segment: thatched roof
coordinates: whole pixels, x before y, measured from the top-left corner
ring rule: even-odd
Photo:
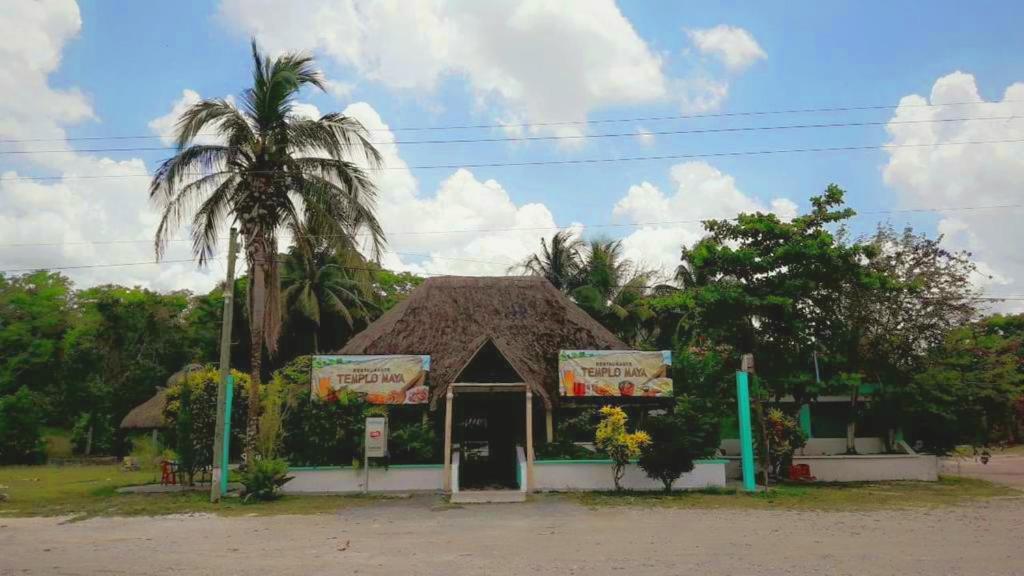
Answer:
[[[160,387],[154,396],[132,409],[122,420],[120,427],[127,429],[143,429],[164,428],[166,424],[163,413],[166,405],[167,388]],[[171,375],[166,382],[167,387],[176,386],[189,372],[203,368],[197,364],[189,364],[179,371]]]
[[[431,358],[430,380],[434,402],[443,397],[447,389],[480,350],[490,341],[522,379],[549,405],[558,398],[558,353],[560,349],[629,349],[625,344],[573,303],[546,280],[539,277],[453,277],[429,278],[403,301],[353,338],[339,353],[346,354],[429,354]]]
[[[122,420],[120,427],[127,429],[141,429],[164,428],[166,424],[163,413],[166,404],[167,388],[158,388],[156,394],[148,400],[132,409]]]

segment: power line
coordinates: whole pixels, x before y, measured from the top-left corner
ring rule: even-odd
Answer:
[[[974,105],[1000,105],[1024,102],[1024,100],[1004,100],[1002,101],[962,101],[943,103],[898,104],[830,107],[821,107],[691,114],[576,120],[570,120],[524,123],[502,123],[426,126],[400,126],[384,128],[367,128],[369,132],[435,131],[450,130],[532,128],[556,126],[664,121],[713,118],[743,117],[777,115],[890,110],[900,108],[935,108]],[[86,136],[82,137],[50,138],[0,139],[0,143],[59,142],[81,141],[161,139],[160,135],[147,134],[139,135]],[[196,136],[216,136],[216,133],[201,133]]]
[[[372,145],[430,145],[565,140],[620,138],[628,137],[753,132],[765,132],[782,130],[835,128],[914,124],[925,124],[982,121],[998,121],[1019,119],[1019,116],[949,118],[933,119],[822,123],[712,128],[589,134],[516,136],[480,138],[472,138],[394,141],[390,142],[371,142]],[[17,155],[79,153],[174,151],[180,150],[172,145],[158,147],[113,147],[36,150],[0,150],[0,155]]]
[[[668,226],[690,224],[699,224],[709,220],[737,220],[737,216],[729,217],[708,217],[699,219],[651,221],[628,223],[576,223],[564,226],[547,226],[432,230],[410,231],[384,231],[385,236],[399,236],[439,234],[507,232],[524,231],[558,231],[581,227],[586,229],[601,228],[636,228],[648,226]],[[1024,208],[1024,203],[983,205],[947,207],[921,207],[864,211],[856,210],[854,217],[877,215],[909,213],[936,213],[970,211],[1016,209]],[[0,247],[63,246],[70,245],[104,245],[154,243],[154,239],[112,239],[110,240],[90,240],[47,242],[30,242],[0,243]],[[306,235],[311,238],[331,238],[348,237],[349,235],[330,234],[332,235]],[[193,242],[190,238],[172,238],[167,242]],[[422,254],[402,253],[394,252],[398,254],[417,256],[427,256]],[[369,233],[357,232],[352,236],[364,236]],[[219,241],[227,237],[218,237]]]
[[[400,166],[388,166],[377,168],[364,168],[368,171],[406,170],[487,168],[504,167],[522,167],[546,165],[579,165],[660,160],[673,160],[772,155],[781,154],[861,151],[965,145],[1004,144],[1024,142],[1024,138],[975,141],[957,141],[925,143],[868,145],[860,146],[815,147],[801,148],[675,154],[610,158],[596,158],[502,162]],[[131,174],[79,175],[45,176],[17,176],[0,178],[0,182],[9,181],[29,181],[111,179],[139,177],[148,178],[153,176],[147,173]],[[204,173],[184,174],[199,177],[209,175]],[[259,174],[265,172],[248,170],[247,174]],[[277,171],[264,171],[269,174]]]

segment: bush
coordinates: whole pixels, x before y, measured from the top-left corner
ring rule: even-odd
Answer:
[[[189,484],[193,484],[195,473],[213,463],[213,438],[216,425],[216,405],[219,381],[219,371],[210,366],[188,373],[181,381],[168,389],[164,413],[168,427],[168,443],[178,453],[179,469],[186,474]],[[232,408],[232,421],[231,438],[233,447],[241,447],[244,442],[249,376],[232,370],[235,381]]]
[[[801,429],[796,419],[775,408],[771,408],[765,417],[765,426],[768,441],[771,466],[770,472],[777,478],[782,477],[784,472],[791,465],[793,456],[796,450],[802,448],[806,443],[806,435]],[[762,443],[758,443],[759,450]]]
[[[650,443],[650,438],[646,432],[640,431],[629,433],[626,430],[627,415],[620,407],[605,406],[600,409],[601,420],[597,428],[595,436],[595,445],[613,461],[613,479],[616,490],[621,490],[620,482],[625,470],[625,466],[629,461],[638,457],[645,446]]]
[[[27,388],[22,387],[14,394],[0,397],[0,464],[33,464],[42,463],[45,459],[45,444],[42,438],[42,420],[38,404]]]
[[[148,435],[138,435],[130,439],[131,445],[131,451],[130,456],[132,460],[138,464],[141,469],[148,470],[154,470],[158,468],[161,460],[163,460],[164,452]]]
[[[94,455],[109,454],[113,447],[114,431],[108,416],[91,413],[82,413],[77,419],[71,433],[71,441],[74,454]],[[90,428],[92,437],[90,441]]]
[[[597,414],[596,410],[587,408],[572,416],[561,418],[556,426],[554,442],[540,444],[536,449],[536,457],[540,459],[563,460],[580,460],[593,458],[597,455],[591,450],[576,444],[577,439],[590,439],[594,438],[596,428],[595,421]]]
[[[389,446],[389,462],[397,464],[411,464],[430,463],[434,462],[437,443],[437,436],[432,426],[428,423],[414,423],[397,426],[390,431]]]
[[[280,496],[280,488],[294,478],[287,475],[288,471],[288,465],[286,461],[279,459],[259,459],[241,473],[241,482],[244,486],[243,502],[262,501],[273,500]]]
[[[694,460],[714,455],[720,442],[719,423],[715,416],[702,408],[700,403],[685,396],[678,397],[674,413],[649,418],[646,422],[646,428],[651,437],[651,442],[643,448],[638,464],[650,478],[660,480],[663,484],[666,492],[671,492],[673,483],[684,473],[694,470]]]

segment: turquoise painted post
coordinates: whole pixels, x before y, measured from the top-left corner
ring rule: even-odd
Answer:
[[[222,446],[223,447],[220,466],[221,473],[220,478],[220,491],[222,496],[226,494],[228,489],[230,441],[232,403],[233,399],[233,390],[234,378],[231,374],[225,377],[225,405],[224,426]]]
[[[800,407],[799,414],[799,424],[802,430],[808,439],[812,438],[811,419],[810,407],[809,404],[804,404]]]
[[[754,476],[753,443],[750,409],[749,384],[748,372],[740,371],[736,373],[737,393],[737,402],[740,432],[741,458],[743,489],[748,492],[754,492],[756,488]]]

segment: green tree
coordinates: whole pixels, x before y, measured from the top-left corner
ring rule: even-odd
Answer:
[[[12,394],[24,387],[37,394],[49,411],[60,411],[64,390],[59,367],[64,353],[62,340],[71,323],[74,298],[70,280],[58,273],[39,271],[14,277],[0,277],[0,351],[0,396]]]
[[[191,296],[183,292],[161,294],[145,289],[106,285],[91,288],[77,292],[74,325],[65,334],[63,345],[67,351],[63,366],[69,390],[65,397],[68,421],[84,416],[89,424],[106,421],[117,423],[134,407],[152,396],[157,387],[163,385],[169,375],[175,372],[191,359],[185,322]]]
[[[182,223],[190,220],[194,253],[203,265],[215,255],[218,238],[229,216],[238,223],[248,265],[251,396],[259,397],[264,349],[274,353],[281,325],[277,239],[283,227],[303,230],[304,218],[336,238],[353,238],[359,229],[367,231],[375,253],[383,246],[383,231],[374,213],[375,187],[358,159],[376,168],[382,159],[368,138],[366,129],[355,119],[331,112],[318,119],[307,119],[293,113],[296,97],[303,87],[325,88],[323,79],[308,55],[287,53],[274,58],[261,54],[253,41],[253,85],[243,92],[241,109],[225,99],[202,100],[185,111],[174,130],[178,152],[157,169],[150,187],[150,196],[164,211],[156,235],[156,254],[161,257],[167,243]],[[247,449],[252,456],[259,420],[259,403],[253,401],[247,421]],[[196,143],[197,135],[217,133],[220,144]]]
[[[329,244],[318,239],[311,239],[307,242],[299,242],[290,248],[284,262],[282,278],[282,296],[289,321],[305,328],[312,337],[312,354],[320,353],[319,334],[323,326],[327,324],[331,316],[341,319],[350,332],[357,326],[357,321],[370,317],[369,309],[374,306],[371,299],[369,276],[362,269],[368,270],[362,257],[352,249],[338,254]]]
[[[953,329],[947,336],[942,345],[935,348],[928,358],[927,368],[913,378],[901,395],[909,413],[907,433],[911,439],[918,440],[931,450],[944,454],[960,442],[981,445],[1000,440],[1017,440],[1015,404],[1024,393],[1024,342],[1013,326],[1020,326],[1021,316],[995,316],[975,323]]]
[[[570,230],[563,230],[556,233],[550,240],[541,238],[541,252],[528,257],[522,264],[512,269],[518,269],[525,274],[544,277],[553,285],[560,290],[568,294],[579,285],[583,265],[582,252],[584,245],[583,241]]]
[[[638,346],[647,334],[648,324],[655,315],[649,306],[648,293],[653,273],[639,269],[628,259],[623,256],[621,241],[594,240],[587,247],[579,277],[579,286],[572,291],[572,297],[580,307],[629,344]]]
[[[812,354],[822,345],[835,343],[833,336],[842,328],[842,319],[836,311],[836,298],[852,286],[869,285],[874,281],[862,262],[870,255],[870,248],[861,244],[845,244],[833,229],[855,214],[843,205],[844,191],[831,184],[822,196],[812,197],[810,212],[785,222],[774,214],[742,214],[734,220],[713,220],[705,223],[708,235],[683,254],[687,257],[686,267],[693,279],[687,299],[680,299],[680,320],[689,324],[676,330],[690,338],[701,336],[713,342],[723,343],[740,352],[752,352],[756,359],[758,373],[777,398],[791,393],[800,405],[820,393],[813,374]]]
[[[423,283],[423,277],[407,272],[395,272],[384,269],[376,269],[373,273],[372,285],[378,302],[377,308],[383,312],[388,311],[409,295],[412,291]]]
[[[45,458],[44,444],[42,438],[42,419],[37,401],[26,387],[22,387],[16,393],[0,397],[0,464],[32,464],[41,463]]]

